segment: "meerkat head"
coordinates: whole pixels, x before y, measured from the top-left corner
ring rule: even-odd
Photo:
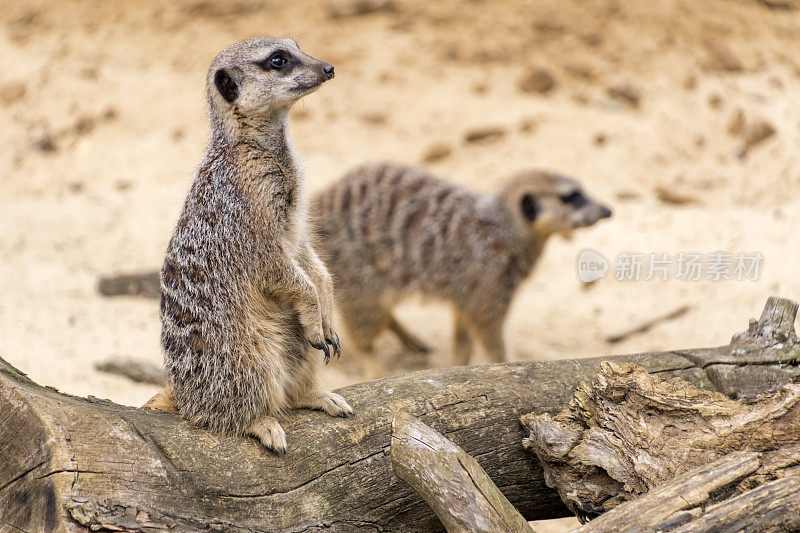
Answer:
[[[277,110],[286,109],[302,97],[314,91],[324,82],[334,77],[334,67],[329,63],[315,59],[302,52],[293,40],[261,37],[235,43],[218,54],[211,64],[207,79],[207,97],[212,116],[220,120],[232,118],[240,122],[257,123],[260,118],[268,118]]]
[[[569,238],[576,228],[591,226],[601,219],[610,217],[612,213],[609,208],[590,197],[576,180],[546,171],[523,171],[514,176],[502,190],[501,197],[506,208],[517,222],[517,226],[526,234],[541,239],[556,234]]]

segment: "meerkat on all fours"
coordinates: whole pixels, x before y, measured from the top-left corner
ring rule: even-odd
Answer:
[[[450,302],[455,313],[454,364],[467,364],[471,356],[474,336],[480,341],[492,362],[506,361],[503,333],[504,320],[516,289],[532,271],[548,238],[555,234],[569,235],[577,228],[589,226],[612,215],[610,210],[587,195],[577,181],[550,172],[527,171],[517,174],[495,194],[481,195],[436,178],[421,170],[387,163],[359,167],[313,199],[312,220],[320,239],[320,253],[335,279],[338,306],[350,337],[361,355],[371,353],[374,339],[385,327],[393,331],[408,350],[422,353],[430,350],[402,326],[392,314],[393,306],[412,292]]]
[[[292,104],[334,76],[333,66],[304,54],[292,40],[260,38],[239,42],[222,51],[212,62],[207,79],[207,96],[212,132],[206,156],[191,187],[169,245],[161,273],[161,314],[167,385],[147,406],[175,410],[195,424],[220,433],[255,436],[271,450],[286,453],[285,434],[276,417],[289,408],[319,409],[333,416],[353,416],[353,410],[339,394],[317,390],[316,377],[322,359],[310,347],[324,351],[326,364],[331,353],[339,355],[339,341],[332,324],[333,296],[331,278],[309,242],[302,172],[287,132],[287,114]]]

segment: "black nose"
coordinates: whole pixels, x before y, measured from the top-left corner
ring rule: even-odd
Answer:
[[[327,79],[330,79],[334,77],[334,66],[328,63],[324,63],[322,67],[322,70]]]
[[[612,216],[612,211],[608,208],[604,206],[601,206],[600,213],[600,218],[608,218]]]

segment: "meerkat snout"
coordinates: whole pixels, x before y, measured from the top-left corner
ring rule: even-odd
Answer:
[[[522,220],[521,225],[538,238],[556,234],[569,238],[575,229],[591,226],[600,220],[611,216],[612,212],[608,207],[596,201],[584,191],[576,180],[554,173],[539,170],[521,172],[512,178],[501,193],[505,198],[509,210],[513,212],[515,208],[512,204],[516,201],[518,210]]]
[[[571,214],[569,218],[572,224],[572,228],[578,228],[591,226],[602,219],[611,217],[612,211],[604,205],[597,202],[588,196],[581,190],[576,190],[568,194],[560,196],[559,199],[562,203],[572,210]]]

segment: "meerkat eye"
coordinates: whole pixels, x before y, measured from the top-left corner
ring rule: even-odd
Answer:
[[[276,70],[280,70],[284,68],[289,64],[289,60],[283,52],[274,52],[264,63],[264,68],[271,68]]]
[[[560,199],[563,203],[575,207],[580,207],[586,204],[586,199],[579,191],[575,191],[567,195],[561,196]]]
[[[529,222],[535,221],[538,216],[539,212],[539,206],[536,200],[533,195],[529,194],[525,194],[522,198],[520,203],[520,207],[523,215]]]

